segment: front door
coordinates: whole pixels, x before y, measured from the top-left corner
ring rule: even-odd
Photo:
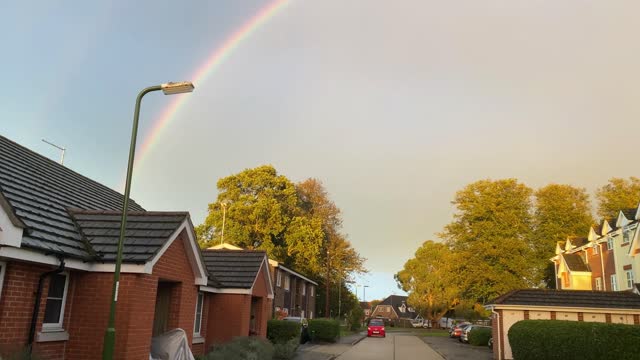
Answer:
[[[158,282],[157,296],[155,306],[155,311],[153,327],[153,335],[154,337],[162,334],[168,331],[169,315],[171,299],[171,283],[165,282]]]

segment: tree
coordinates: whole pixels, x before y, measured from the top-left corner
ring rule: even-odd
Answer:
[[[598,201],[598,216],[605,219],[612,218],[616,218],[620,210],[628,209],[637,207],[640,200],[640,179],[636,177],[630,177],[629,179],[617,178],[612,178],[607,182],[609,183],[596,190],[596,197]]]
[[[220,179],[217,184],[219,192],[216,202],[209,205],[209,213],[203,224],[196,229],[200,244],[206,246],[220,237],[222,232],[223,212],[221,204],[226,203],[225,241],[244,248],[265,250],[270,258],[287,264],[296,263],[304,263],[317,266],[323,240],[322,225],[320,221],[304,216],[301,211],[295,185],[283,175],[278,175],[275,169],[270,164],[252,169],[247,169],[239,173]]]
[[[557,241],[565,241],[568,236],[585,236],[594,222],[590,211],[591,207],[586,189],[574,187],[570,185],[551,184],[537,190],[535,194],[536,206],[533,221],[533,240],[532,244],[539,272],[544,272],[546,268],[554,265],[548,260],[553,256]],[[552,284],[546,279],[547,285]]]
[[[471,184],[456,193],[453,203],[457,209],[452,223],[448,224],[440,235],[455,253],[459,267],[457,274],[461,280],[461,296],[466,299],[484,303],[510,290],[532,286],[540,281],[541,276],[531,262],[531,200],[532,190],[514,179],[482,180]]]
[[[427,240],[416,252],[414,257],[406,262],[403,269],[394,276],[400,288],[409,294],[407,302],[412,305],[422,317],[437,323],[443,315],[453,308],[459,300],[460,289],[457,282],[458,277],[455,271],[456,265],[456,259],[447,245]]]

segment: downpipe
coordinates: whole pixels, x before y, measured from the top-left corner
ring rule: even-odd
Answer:
[[[494,310],[492,306],[491,311],[491,312],[496,315],[497,326],[498,332],[498,337],[497,341],[498,347],[498,360],[502,360],[502,338],[501,333],[500,318],[500,314]],[[493,339],[494,347],[496,343],[496,339]]]
[[[28,344],[28,350],[30,354],[32,351],[32,346],[35,338],[35,334],[42,294],[44,280],[50,276],[56,274],[63,272],[65,268],[65,263],[63,257],[59,257],[60,263],[58,267],[54,270],[46,272],[41,274],[39,278],[35,301],[33,309],[29,333]]]

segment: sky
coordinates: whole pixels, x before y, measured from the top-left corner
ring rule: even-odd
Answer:
[[[195,83],[196,88],[154,140],[152,148],[134,168],[132,198],[149,210],[189,210],[195,224],[201,223],[216,195],[217,179],[266,163],[296,182],[311,177],[321,180],[343,213],[344,229],[355,248],[366,258],[371,273],[357,282],[368,285],[367,300],[401,293],[392,278],[425,240],[433,239],[452,218],[454,192],[476,180],[514,177],[534,188],[551,183],[569,183],[592,192],[610,178],[640,175],[628,159],[636,153],[640,126],[640,45],[638,41],[640,2],[632,1],[404,0],[291,0],[246,37],[215,69]],[[0,86],[0,134],[55,160],[60,152],[41,142],[42,137],[67,148],[65,165],[114,189],[121,190],[127,158],[134,101],[139,89],[162,82],[188,80],[231,35],[272,1],[254,0],[194,1],[110,1],[106,2],[26,1],[3,4],[0,32],[3,82],[12,86]],[[172,100],[156,92],[144,98],[138,144],[143,142]]]

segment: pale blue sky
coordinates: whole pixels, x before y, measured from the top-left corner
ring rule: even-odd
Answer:
[[[480,1],[292,0],[290,5],[247,39],[189,98],[142,165],[135,170],[132,197],[150,210],[189,210],[196,224],[204,220],[207,204],[216,198],[216,179],[267,162],[296,182],[312,176],[322,180],[344,214],[345,231],[374,274],[368,277],[367,299],[380,298],[396,290],[392,277],[423,241],[434,237],[451,218],[453,193],[469,182],[484,178],[516,177],[534,188],[552,182],[570,183],[592,191],[610,177],[639,175],[629,159],[636,152],[640,127],[640,82],[639,1],[624,1]],[[141,87],[189,77],[223,40],[269,1],[112,1],[108,2],[30,1],[2,5],[0,31],[5,86],[0,86],[0,133],[46,156],[57,158],[57,151],[40,142],[43,137],[67,147],[67,166],[114,188],[119,188],[126,162],[134,97]],[[144,137],[170,99],[154,93],[144,101],[140,135]]]

